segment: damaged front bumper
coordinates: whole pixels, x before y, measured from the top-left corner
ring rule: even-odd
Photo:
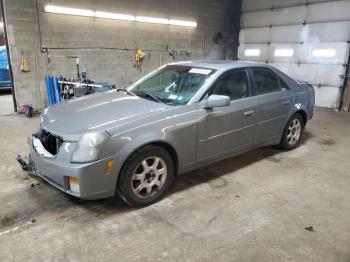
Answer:
[[[60,148],[59,152],[55,156],[46,151],[38,139],[34,137],[28,137],[28,143],[30,147],[29,161],[27,162],[23,160],[21,156],[17,156],[17,160],[21,166],[23,170],[34,173],[58,189],[68,194],[84,199],[99,199],[114,196],[115,192],[116,178],[114,172],[117,169],[113,167],[109,174],[105,174],[105,169],[108,162],[113,158],[108,158],[89,163],[70,163],[69,160],[74,147],[73,143],[65,142]]]

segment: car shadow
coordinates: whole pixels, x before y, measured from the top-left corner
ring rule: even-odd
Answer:
[[[165,196],[165,198],[171,195],[191,188],[204,183],[208,183],[210,187],[216,188],[224,186],[226,184],[215,183],[211,183],[211,181],[229,174],[235,176],[234,172],[260,161],[265,160],[271,161],[273,163],[277,163],[281,161],[281,158],[277,156],[284,151],[275,146],[270,146],[257,149],[243,154],[228,158],[193,171],[177,176],[174,181],[173,185],[170,190]],[[62,211],[72,208],[81,208],[86,210],[91,215],[97,217],[108,217],[106,216],[129,212],[136,209],[134,207],[130,207],[124,203],[121,199],[111,198],[99,200],[82,200],[68,195],[48,185],[48,191],[56,190],[55,198],[59,203],[49,208],[50,211],[55,212],[55,209],[60,209]],[[47,197],[47,193],[36,195],[37,196],[32,195],[33,198],[37,198],[35,202],[42,204],[42,209],[47,211],[47,206],[45,204],[45,198]],[[305,131],[302,142],[300,143],[304,144],[314,136],[310,132]],[[42,182],[42,180],[38,178],[38,181]],[[51,204],[54,200],[53,198],[50,202]]]
[[[233,175],[234,172],[240,169],[262,160],[267,159],[275,163],[277,158],[273,157],[282,151],[280,148],[274,147],[267,147],[258,149],[233,157],[228,158],[201,168],[175,177],[174,182],[170,190],[164,197],[166,198],[171,195],[191,188],[192,187],[208,182],[211,187],[220,187],[222,186],[210,182],[213,180],[228,174]],[[68,195],[56,189],[60,199],[63,198],[68,208],[81,208],[86,210],[91,215],[95,217],[107,217],[111,215],[120,214],[141,208],[130,207],[119,198],[112,198],[97,200],[82,200]]]
[[[237,156],[231,157],[209,165],[203,167],[185,174],[179,175],[175,180],[174,185],[169,194],[173,194],[204,183],[208,183],[209,186],[214,188],[221,187],[227,185],[224,183],[209,183],[213,180],[229,174],[234,175],[233,173],[239,170],[262,160],[266,159],[270,161],[275,163],[280,161],[280,159],[274,156],[281,152],[281,149],[274,147],[265,147],[263,148],[257,149]]]
[[[262,160],[266,159],[271,162],[276,163],[280,162],[281,160],[277,155],[285,151],[277,146],[270,146],[257,149],[235,156],[225,159],[201,168],[178,176],[175,180],[174,185],[169,194],[173,194],[178,192],[203,183],[208,183],[212,187],[221,187],[221,184],[215,185],[211,184],[210,181],[231,173],[233,173],[239,170]],[[307,130],[305,130],[301,141],[301,145],[305,144],[309,140],[315,136]]]
[[[273,162],[278,162],[278,158],[273,157],[282,151],[280,148],[274,147],[266,147],[258,149],[236,156],[228,158],[193,171],[175,177],[173,185],[170,190],[165,196],[165,198],[171,195],[190,188],[204,183],[208,183],[213,187],[220,187],[220,185],[211,184],[210,181],[236,171],[240,169],[262,160],[267,159]],[[103,200],[90,201],[78,200],[74,200],[76,204],[93,212],[104,212],[121,213],[136,209],[128,206],[120,199],[105,199]]]

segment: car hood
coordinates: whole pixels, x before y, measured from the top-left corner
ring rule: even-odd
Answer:
[[[122,127],[138,120],[143,119],[172,108],[171,106],[155,102],[135,96],[129,95],[124,92],[113,91],[87,96],[80,98],[63,102],[50,107],[46,108],[41,116],[41,124],[42,128],[63,138],[68,141],[75,141],[79,140],[80,136],[86,132],[91,131],[108,131],[113,130],[115,132],[122,129]]]

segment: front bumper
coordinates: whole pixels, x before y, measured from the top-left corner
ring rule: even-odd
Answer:
[[[30,159],[33,161],[32,165],[36,174],[53,186],[66,193],[83,199],[99,199],[114,196],[118,170],[115,160],[112,169],[108,174],[105,174],[106,166],[109,160],[113,159],[112,157],[100,160],[90,163],[84,163],[80,164],[74,163],[70,163],[67,161],[59,161],[63,157],[49,158],[39,154],[33,145],[33,138],[28,138],[28,143],[30,147]],[[71,191],[68,177],[74,177],[79,179],[79,192]],[[59,154],[63,154],[66,152],[59,152]]]

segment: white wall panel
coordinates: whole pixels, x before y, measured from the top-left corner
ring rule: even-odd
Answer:
[[[344,1],[318,0],[263,0],[259,1],[253,0],[242,0],[241,30],[239,39],[240,43],[238,57],[242,60],[250,60],[260,62],[267,62],[275,66],[293,77],[308,81],[317,87],[316,94],[316,105],[336,108],[339,96],[339,87],[344,83],[340,77],[345,71],[344,65],[347,61],[350,36],[350,0]],[[281,57],[275,56],[275,49],[294,49],[292,56],[288,57]],[[248,48],[260,48],[260,56],[252,57],[245,56],[243,51]],[[324,54],[329,56],[319,57],[315,56],[315,50]],[[306,24],[302,25],[305,20]]]
[[[273,6],[274,8],[278,8],[291,6],[296,5],[302,5],[307,3],[308,2],[312,4],[312,3],[325,2],[330,0],[308,0],[310,1],[302,0],[277,0],[279,1],[273,0],[244,0],[242,3],[242,10],[243,12],[254,11],[258,10],[269,9]]]
[[[316,86],[320,84],[322,89],[323,86],[329,86],[338,87],[342,85],[342,78],[340,77],[344,72],[344,67],[340,65],[322,65],[304,64],[282,63],[268,63],[273,66],[274,66],[293,78],[296,79],[307,81],[312,84]],[[331,76],[337,76],[335,77],[329,77]]]
[[[272,27],[271,30],[271,37],[270,39],[271,43],[298,43],[300,42],[301,34],[303,27],[302,25],[294,25],[290,26],[284,26]]]
[[[304,21],[307,14],[307,9],[304,4],[303,6],[299,6],[283,8],[279,9],[274,9],[271,16],[272,17],[271,21],[272,20],[271,24],[274,26],[283,25],[287,25],[302,24]]]
[[[319,88],[314,86],[315,94],[315,105],[320,107],[335,108],[337,107],[338,102],[340,95],[340,89],[336,87],[323,87]]]
[[[296,6],[289,7],[271,10],[270,9],[259,11],[254,12],[242,13],[241,18],[241,24],[242,28],[257,27],[267,26],[274,25],[272,26],[289,25],[296,25],[301,24],[305,21],[308,23],[324,22],[341,21],[350,21],[350,1],[333,1],[335,2],[323,3],[318,3],[307,6],[306,5]]]
[[[255,61],[259,61],[266,62],[264,61],[275,62],[284,62],[310,64],[318,64],[325,65],[323,64],[334,65],[342,65],[346,63],[347,51],[348,43],[309,43],[304,45],[296,44],[240,44],[239,48],[238,57],[241,59],[247,60],[251,59]],[[313,56],[313,51],[319,49],[335,49],[335,57],[317,57]],[[284,57],[278,57],[274,56],[275,49],[293,49],[295,54],[291,57],[286,58]],[[256,57],[248,57],[243,54],[246,49],[256,49],[256,48],[261,50],[260,56]]]
[[[302,24],[304,21],[307,14],[307,8],[304,6],[297,6],[293,7],[278,9],[261,11],[245,13],[241,14],[241,26],[244,28],[268,26],[293,25]]]
[[[299,45],[297,44],[272,44],[268,46],[269,50],[269,54],[268,59],[269,63],[298,63],[299,59],[298,52]],[[275,56],[275,51],[279,49],[291,49],[294,51],[293,56],[289,57],[281,57]]]
[[[350,21],[341,21],[339,22],[329,22],[310,24],[301,27],[300,36],[300,41],[303,41],[304,43],[311,42],[347,42],[350,38]],[[350,20],[350,16],[349,19]]]
[[[266,27],[270,25],[272,21],[272,15],[271,17],[272,12],[269,10],[264,11],[252,12],[246,13],[242,13],[241,15],[241,19],[240,24],[242,28],[261,27]]]
[[[338,64],[342,65],[346,63],[347,53],[347,48],[348,44],[346,43],[309,43],[303,45],[298,48],[298,52],[297,53],[299,57],[299,61],[302,63],[323,64]],[[335,51],[335,56],[333,57],[316,57],[313,55],[313,51],[317,49],[334,49]]]
[[[240,43],[259,44],[266,44],[269,40],[270,42],[270,36],[271,32],[270,28],[266,27],[262,27],[264,28],[257,28],[241,29],[239,36],[239,41]]]
[[[238,49],[238,59],[241,60],[248,61],[263,62],[267,61],[269,56],[268,53],[269,48],[268,45],[264,44],[255,44],[249,45],[251,44],[244,45],[246,44],[241,44]],[[261,52],[260,56],[245,56],[245,50],[248,49],[260,49],[261,51]]]
[[[241,29],[240,36],[240,42],[253,44],[254,43],[266,43],[270,41],[272,43],[297,43],[301,42],[306,43],[331,42],[345,42],[350,39],[350,21],[344,21],[338,22],[319,23],[303,25],[278,26],[270,28],[265,27]]]
[[[339,21],[343,21],[350,20],[350,0],[345,0],[347,1],[335,1],[326,3],[322,3],[311,5],[310,6],[309,14],[307,20],[307,22],[322,22]]]

